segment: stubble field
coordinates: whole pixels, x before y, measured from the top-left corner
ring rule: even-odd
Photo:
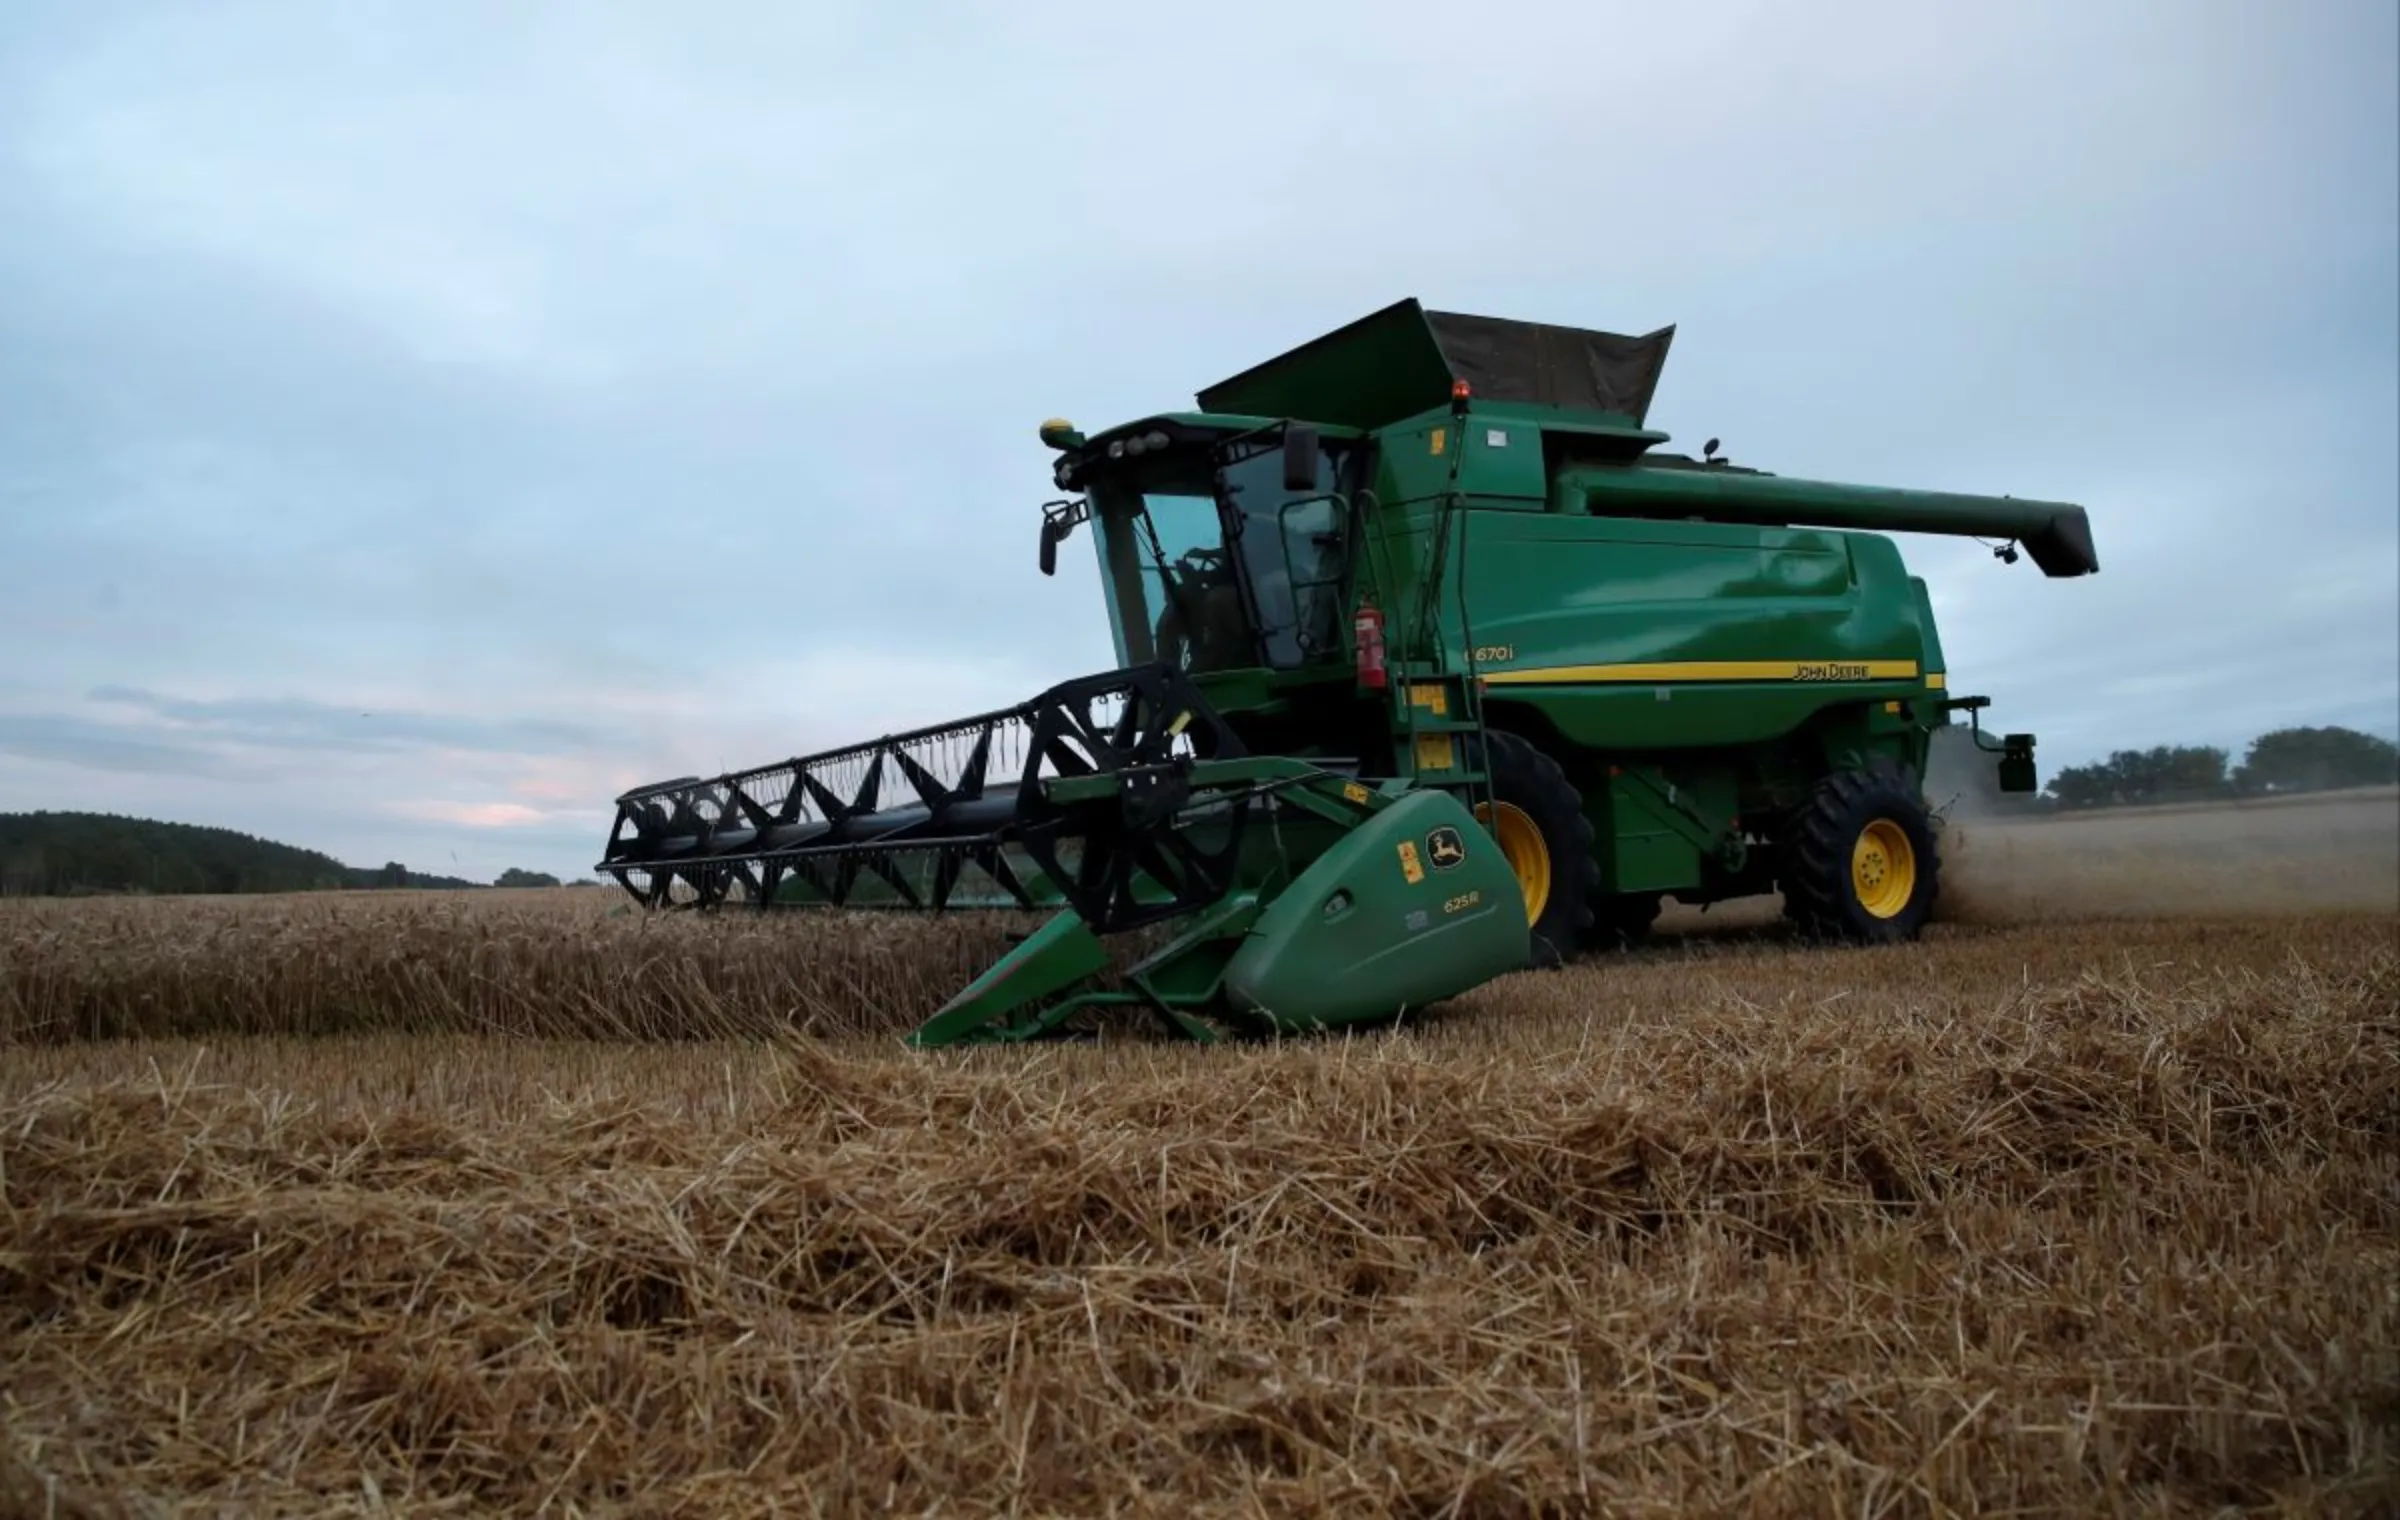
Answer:
[[[1389,1032],[1272,1048],[1169,1047],[1136,1028],[1096,1046],[911,1055],[894,1040],[998,949],[1006,924],[640,921],[602,892],[0,906],[0,1513],[1303,1513],[2154,1514],[2390,1512],[2400,1493],[2400,802],[2388,794],[2277,808],[1962,829],[1952,842],[1951,919],[1908,950],[1830,952],[1793,944],[1763,914],[1674,912],[1654,949],[1495,984]]]

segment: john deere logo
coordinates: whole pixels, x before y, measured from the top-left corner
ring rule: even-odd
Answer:
[[[1463,838],[1455,827],[1443,826],[1435,829],[1426,836],[1427,857],[1436,870],[1450,869],[1464,862],[1466,855]]]

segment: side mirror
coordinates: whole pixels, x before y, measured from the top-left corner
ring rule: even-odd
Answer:
[[[1071,536],[1077,524],[1089,516],[1088,504],[1082,501],[1059,500],[1046,504],[1043,510],[1039,556],[1040,570],[1046,576],[1056,575],[1057,546]]]
[[[1294,423],[1286,426],[1283,438],[1283,488],[1288,491],[1314,490],[1317,485],[1320,459],[1320,437],[1315,427]]]

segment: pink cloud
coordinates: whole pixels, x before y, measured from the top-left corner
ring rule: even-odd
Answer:
[[[595,788],[580,778],[553,774],[527,776],[513,782],[510,789],[517,795],[537,802],[589,804],[597,798],[607,800]]]
[[[427,821],[446,823],[475,828],[506,828],[546,822],[549,815],[540,810],[514,803],[471,803],[436,800],[396,803],[393,810],[407,816]]]

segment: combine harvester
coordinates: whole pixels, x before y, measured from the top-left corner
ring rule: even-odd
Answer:
[[[1819,483],[1668,453],[1646,419],[1674,329],[1639,337],[1429,311],[1410,299],[1200,392],[1197,406],[1086,435],[1058,420],[1041,428],[1063,498],[1042,513],[1040,567],[1088,523],[1121,668],[1063,683],[1019,706],[804,759],[627,792],[599,866],[647,905],[1034,909],[1053,915],[911,1035],[917,1046],[1039,1037],[1091,1008],[1144,1008],[1187,1037],[1317,1031],[1424,1007],[1512,971],[1640,938],[1667,896],[1698,905],[1779,891],[1788,915],[1817,938],[1883,943],[1915,937],[1935,904],[1939,862],[1921,782],[1932,735],[1962,709],[2008,792],[2035,788],[2032,735],[1989,743],[1975,716],[1987,699],[1951,695],[1929,597],[1884,532],[1983,536],[2059,578],[2098,569],[2086,511],[2072,504]],[[1156,926],[1157,947],[1117,975],[1104,938]]]

